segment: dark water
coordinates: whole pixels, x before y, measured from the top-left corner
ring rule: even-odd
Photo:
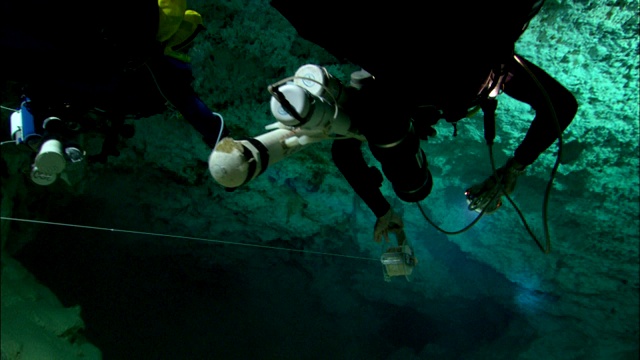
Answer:
[[[322,256],[252,248],[239,250],[237,246],[162,239],[147,236],[50,226],[15,256],[42,282],[53,290],[65,306],[81,305],[86,327],[83,335],[104,352],[104,359],[386,359],[395,358],[472,359],[510,359],[535,336],[524,327],[521,336],[488,356],[481,348],[505,335],[509,326],[522,321],[521,317],[497,301],[516,289],[498,274],[478,263],[471,261],[448,241],[432,241],[430,251],[436,256],[449,259],[456,282],[468,283],[469,295],[463,296],[424,299],[413,286],[420,286],[398,278],[389,283],[383,282],[380,264],[350,259],[328,259]],[[492,282],[496,298],[481,293],[479,279]],[[364,285],[353,274],[371,278]],[[406,299],[398,305],[397,297]]]

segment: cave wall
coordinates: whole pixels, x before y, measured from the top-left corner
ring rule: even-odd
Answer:
[[[548,71],[575,94],[580,105],[578,115],[563,136],[564,159],[554,180],[546,220],[542,213],[543,197],[558,150],[552,145],[520,180],[514,198],[539,239],[544,240],[544,220],[548,221],[552,248],[550,255],[541,253],[510,206],[482,219],[471,231],[445,237],[471,259],[489,266],[523,290],[514,300],[539,336],[526,350],[527,357],[542,354],[550,347],[578,352],[588,358],[621,358],[638,352],[638,213],[638,1],[549,1],[515,47],[519,52]],[[169,110],[165,114],[133,121],[136,136],[121,143],[121,155],[104,164],[86,164],[69,172],[69,184],[62,181],[43,188],[29,182],[25,169],[30,163],[25,154],[3,145],[2,216],[107,229],[242,242],[377,258],[381,248],[370,240],[375,218],[353,194],[331,162],[328,144],[319,143],[269,168],[263,175],[234,192],[226,192],[209,176],[206,163],[211,150],[178,114]],[[191,51],[196,78],[194,87],[210,107],[223,115],[234,137],[255,136],[264,132],[264,126],[273,122],[268,110],[268,85],[294,73],[297,67],[310,62],[324,65],[337,77],[346,81],[354,66],[343,63],[302,38],[264,1],[237,0],[215,2],[193,1],[189,4],[204,15],[207,28]],[[427,214],[446,230],[461,229],[473,219],[466,210],[462,190],[489,175],[490,167],[479,116],[460,123],[459,135],[453,138],[447,124],[438,124],[438,136],[423,144],[435,181],[433,192],[424,204]],[[414,205],[393,202],[404,216],[407,232],[423,265],[410,290],[393,296],[366,287],[372,279],[366,272],[353,275],[354,287],[363,297],[403,305],[416,295],[425,301],[443,296],[474,297],[463,284],[452,284],[449,259],[435,256],[435,232]],[[533,114],[529,108],[504,96],[500,96],[495,154],[497,163],[503,162],[520,142]],[[49,227],[38,223],[2,220],[3,253],[13,254]],[[212,263],[242,263],[245,255],[241,252],[195,255]],[[7,91],[1,100],[5,106],[16,107],[18,99]],[[313,271],[313,266],[299,259],[295,265]],[[171,244],[180,251],[190,251],[188,244]],[[94,139],[86,139],[88,151],[95,151]],[[386,183],[384,193],[392,198],[394,193]],[[6,265],[3,259],[3,308]],[[578,338],[584,349],[572,348]],[[5,129],[8,112],[2,112]]]

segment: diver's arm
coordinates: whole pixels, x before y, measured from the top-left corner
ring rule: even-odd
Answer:
[[[214,147],[217,141],[230,134],[224,125],[222,118],[218,115],[213,113],[203,101],[198,96],[191,85],[193,78],[190,65],[186,63],[168,56],[164,56],[147,64],[149,70],[157,86],[163,97],[173,105],[194,128],[203,135],[204,140],[209,146]]]
[[[514,156],[515,160],[524,166],[530,165],[547,149],[560,137],[558,131],[564,131],[576,115],[578,106],[576,99],[572,93],[542,69],[519,55],[520,60],[526,69],[514,58],[509,65],[508,69],[512,76],[505,84],[504,93],[515,99],[528,104],[535,110],[536,114],[523,140],[516,150]],[[532,73],[547,94],[542,93],[537,84],[532,77]],[[555,114],[551,111],[547,101],[547,96],[552,105]],[[531,71],[530,75],[527,69]]]
[[[335,164],[356,193],[367,205],[370,208],[377,218],[381,218],[390,210],[391,206],[380,190],[382,179],[382,174],[374,168],[369,167],[363,157],[361,149],[362,141],[355,139],[340,139],[334,141],[332,145],[332,157]]]

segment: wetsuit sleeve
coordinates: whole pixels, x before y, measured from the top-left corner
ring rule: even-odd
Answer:
[[[191,85],[193,80],[191,68],[189,64],[167,56],[161,58],[148,63],[148,67],[159,90],[164,98],[172,104],[195,129],[202,134],[205,142],[213,147],[220,138],[230,135],[224,124],[221,117],[213,113],[208,107],[198,96]]]
[[[356,193],[367,205],[373,212],[377,218],[381,217],[390,209],[390,205],[380,190],[382,180],[382,175],[376,168],[370,168],[364,159],[361,148],[362,142],[356,139],[340,139],[333,142],[331,151],[333,160],[339,170]]]
[[[527,166],[531,164],[559,138],[559,131],[564,131],[572,121],[576,114],[578,106],[577,101],[572,93],[556,80],[542,69],[519,55],[522,61],[542,86],[552,105],[559,124],[557,124],[545,96],[531,76],[514,58],[509,65],[509,71],[512,77],[505,83],[504,93],[515,99],[528,104],[533,108],[536,114],[523,140],[516,150],[514,156],[515,160],[521,164]]]

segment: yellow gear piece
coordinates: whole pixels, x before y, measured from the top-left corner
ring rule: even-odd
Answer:
[[[161,42],[165,42],[178,31],[183,20],[184,15],[187,8],[187,0],[158,0],[159,14],[159,25],[156,39]]]
[[[156,39],[165,45],[164,54],[186,62],[190,61],[189,56],[185,53],[179,51],[186,50],[188,45],[191,43],[200,30],[204,28],[202,24],[202,16],[197,12],[193,10],[187,10],[186,0],[158,0],[159,12],[159,27]]]
[[[166,46],[171,48],[173,50],[179,50],[193,41],[198,32],[199,27],[203,26],[202,16],[197,12],[193,10],[186,10],[178,29],[167,41]]]

